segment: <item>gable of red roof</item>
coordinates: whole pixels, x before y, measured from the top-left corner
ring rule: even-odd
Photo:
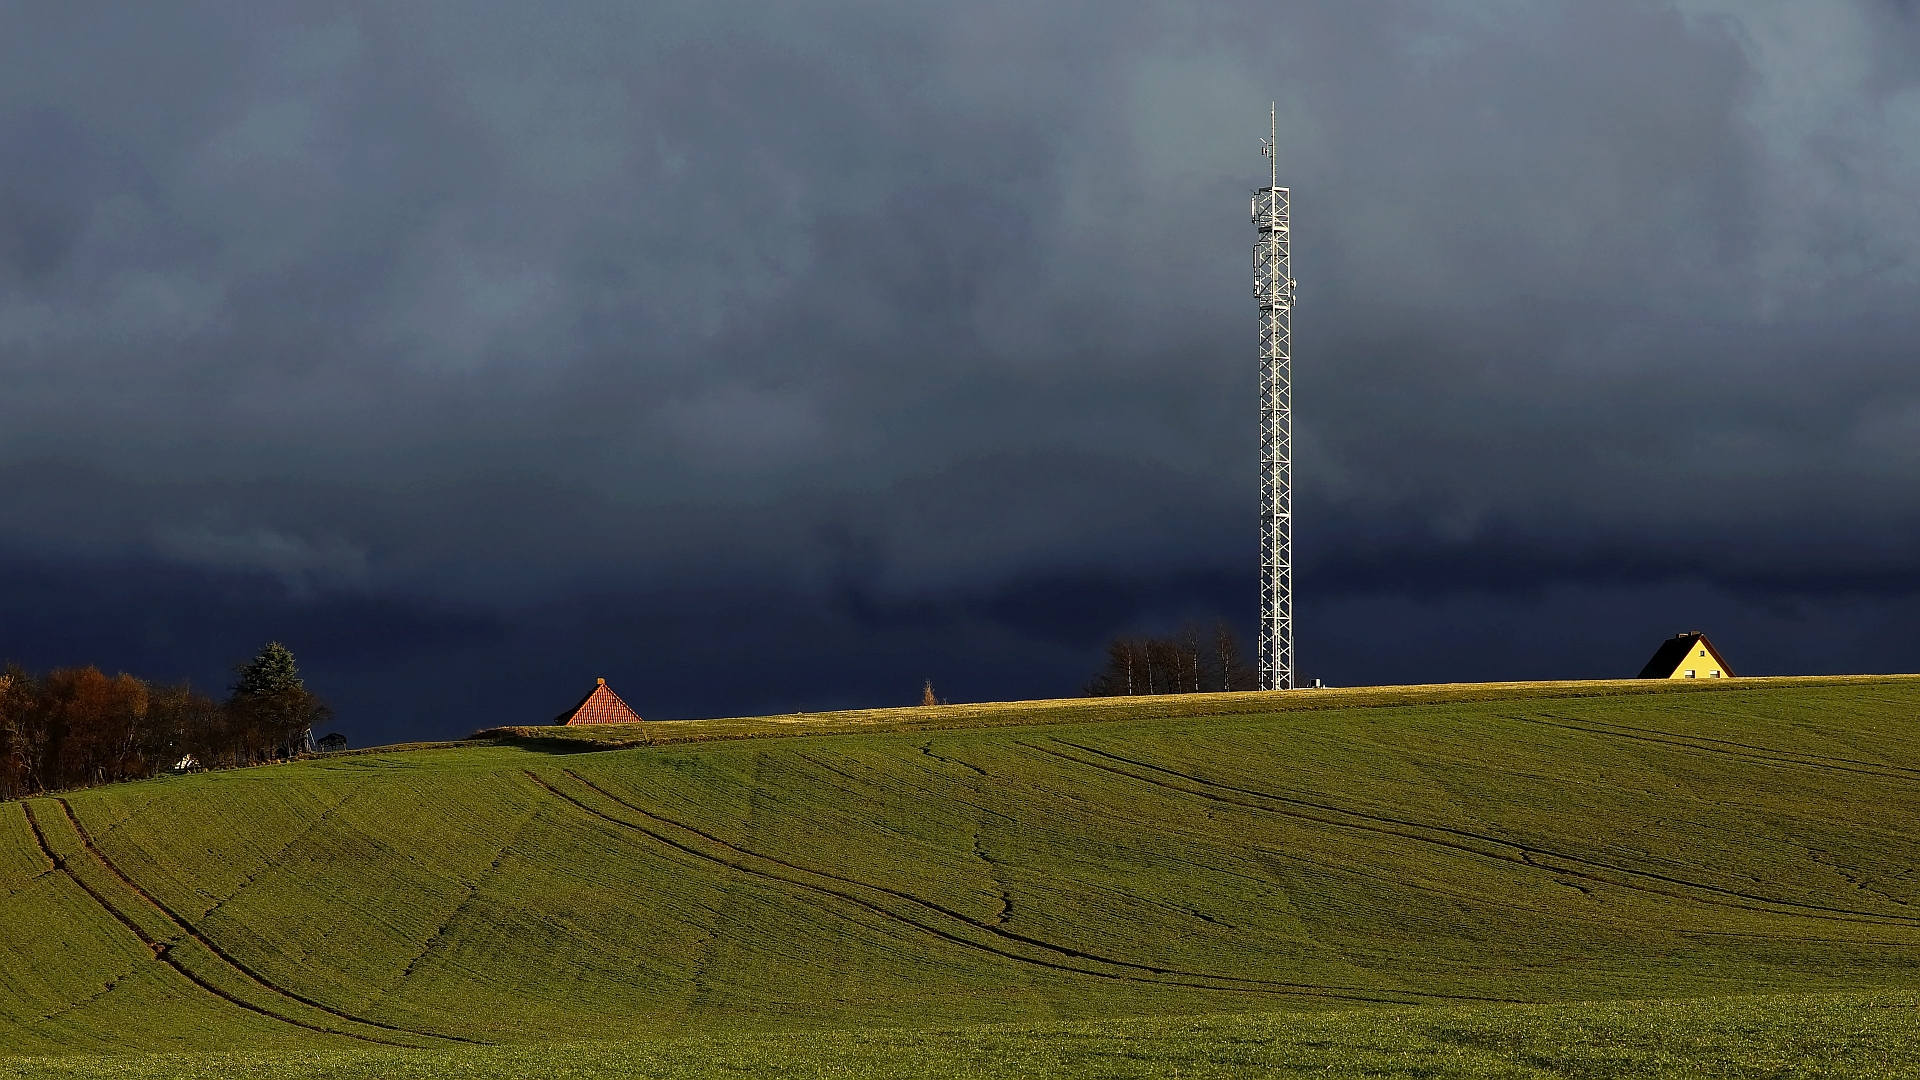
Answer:
[[[554,725],[636,723],[642,720],[602,679],[595,688],[573,708],[555,718]]]

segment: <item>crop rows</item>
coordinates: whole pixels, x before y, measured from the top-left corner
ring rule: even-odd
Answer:
[[[892,1029],[1339,1008],[1871,991],[1910,984],[1919,965],[1920,741],[1909,730],[1920,684],[1856,682],[1689,694],[1479,700],[1021,726],[1002,715],[975,729],[796,736],[561,754],[508,746],[439,748],[132,784],[0,806],[0,1051],[19,1053],[296,1047],[456,1053],[457,1046],[881,1027]]]

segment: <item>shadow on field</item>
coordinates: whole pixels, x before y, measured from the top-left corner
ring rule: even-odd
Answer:
[[[483,737],[474,737],[469,744],[493,744],[553,755],[574,755],[603,752],[630,748],[635,745],[648,745],[644,742],[632,743],[603,743],[579,739],[550,737],[488,734]]]

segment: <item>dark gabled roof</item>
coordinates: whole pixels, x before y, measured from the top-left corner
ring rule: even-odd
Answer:
[[[1680,634],[1664,642],[1640,672],[1638,678],[1669,679],[1696,647],[1703,647],[1716,662],[1724,677],[1732,678],[1735,674],[1718,651],[1703,633],[1694,632]]]

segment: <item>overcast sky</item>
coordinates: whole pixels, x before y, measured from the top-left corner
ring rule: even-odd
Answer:
[[[224,691],[230,668],[270,637],[286,641],[356,744],[547,720],[604,676],[646,717],[912,703],[924,678],[953,701],[1075,694],[1099,665],[1106,638],[1224,617],[1250,636],[1257,601],[1256,360],[1247,192],[1266,178],[1258,141],[1278,101],[1280,170],[1295,209],[1299,653],[1302,676],[1341,683],[1631,675],[1666,635],[1706,629],[1742,674],[1920,670],[1920,14],[1912,0],[1457,0],[1240,3],[342,3],[94,5],[0,1],[0,652],[36,668],[90,663]]]

